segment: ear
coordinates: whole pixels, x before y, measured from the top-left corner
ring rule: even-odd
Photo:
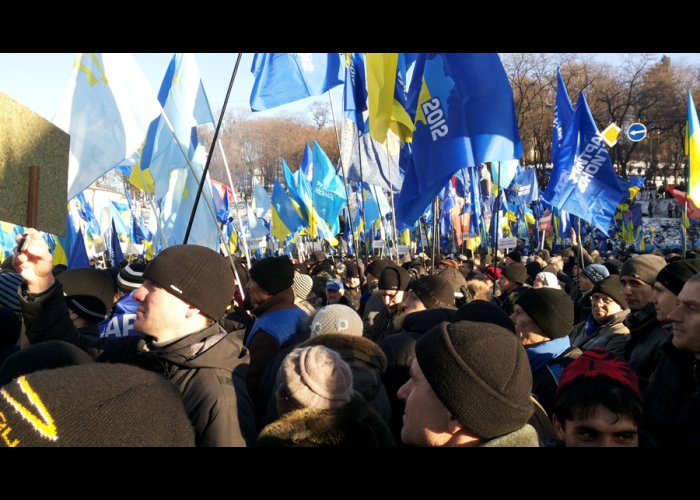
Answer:
[[[559,440],[563,441],[565,437],[565,431],[564,427],[558,420],[555,414],[552,418],[553,422],[553,426]]]
[[[189,319],[189,318],[194,317],[200,314],[200,310],[197,308],[190,305],[187,309],[185,315],[185,317]]]
[[[464,426],[457,420],[456,420],[451,414],[447,423],[447,432],[450,434],[454,435],[458,433],[464,429]]]

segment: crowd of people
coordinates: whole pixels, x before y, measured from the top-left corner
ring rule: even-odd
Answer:
[[[424,255],[393,261],[387,258],[330,258],[321,250],[302,263],[283,255],[253,261],[249,269],[241,261],[193,244],[168,247],[148,263],[135,259],[111,268],[66,269],[52,265],[52,254],[36,230],[28,229],[29,243],[4,262],[0,276],[0,446],[244,446],[285,447],[503,446],[699,446],[700,440],[700,260],[693,255],[603,255],[583,247],[572,231],[571,246],[560,252],[516,250],[502,256],[468,252],[429,259]]]

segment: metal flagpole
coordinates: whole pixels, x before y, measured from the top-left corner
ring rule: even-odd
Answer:
[[[238,198],[233,184],[229,166],[227,161],[227,157],[222,146],[220,139],[216,141],[222,155],[226,172],[231,189],[234,202],[236,215],[241,229],[241,236],[243,241],[244,253],[249,270],[251,266],[250,257],[250,253],[246,237],[243,228],[242,220],[238,205]]]

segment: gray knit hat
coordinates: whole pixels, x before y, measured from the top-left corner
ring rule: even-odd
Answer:
[[[412,283],[410,288],[421,301],[427,309],[439,307],[454,307],[455,303],[452,285],[440,275],[425,276],[418,279]]]
[[[314,346],[295,349],[285,357],[280,368],[279,376],[281,393],[288,397],[295,406],[302,408],[331,409],[343,406],[349,402],[353,393],[353,378],[351,369],[338,353],[323,346]]]
[[[506,277],[512,282],[523,284],[527,281],[528,275],[525,265],[519,262],[510,263],[502,270],[501,275]]]
[[[665,259],[661,256],[650,254],[645,254],[626,260],[623,265],[620,273],[620,277],[627,276],[631,276],[653,286],[656,280],[657,275],[666,264]]]
[[[294,274],[292,288],[294,292],[295,297],[305,300],[311,292],[313,287],[313,278],[306,274],[302,274],[295,271]]]
[[[0,274],[0,306],[11,310],[15,312],[21,312],[21,302],[18,291],[23,279],[18,273],[12,272],[5,272]]]
[[[609,276],[609,270],[604,266],[600,264],[591,264],[583,268],[582,274],[589,278],[594,284],[601,281]]]
[[[310,329],[310,337],[314,337],[322,334],[341,334],[359,336],[363,336],[363,322],[359,315],[351,308],[346,305],[340,304],[331,304],[320,309],[313,318]]]
[[[421,370],[437,396],[457,420],[477,436],[484,439],[492,439],[520,429],[527,423],[534,410],[530,397],[532,385],[532,374],[527,354],[517,337],[507,330],[497,325],[465,321],[453,323],[442,322],[422,335],[415,346],[416,358]]]

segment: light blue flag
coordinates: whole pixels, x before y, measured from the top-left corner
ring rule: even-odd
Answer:
[[[554,112],[552,146],[552,151],[551,156],[553,165],[556,166],[559,162],[559,152],[564,139],[564,135],[569,126],[574,113],[565,84],[560,71],[558,69],[557,74],[557,94]]]
[[[131,221],[131,212],[128,204],[126,203],[110,200],[109,209],[112,220],[114,223],[118,234],[130,234],[131,230],[130,226],[126,221]]]
[[[161,109],[148,82],[131,54],[89,54],[77,54],[74,66],[62,104],[53,121],[55,125],[70,134],[70,145],[67,200],[72,199],[108,171],[136,152],[141,146],[150,122],[160,113]]]
[[[539,195],[539,191],[536,173],[536,168],[526,168],[516,175],[510,187],[510,188],[514,193],[514,199],[517,204],[523,204],[538,200]]]
[[[343,209],[347,204],[347,198],[344,186],[343,181],[336,173],[335,169],[326,155],[318,143],[314,139],[312,148],[313,164],[313,207],[320,217],[327,222],[333,235],[337,234],[340,231],[338,218]]]
[[[522,150],[514,107],[512,90],[508,78],[497,54],[419,54],[409,92],[407,109],[415,118],[416,129],[413,136],[411,161],[406,165],[406,173],[401,192],[395,201],[396,219],[410,225],[420,216],[436,194],[446,185],[453,173],[462,168],[485,162],[510,160],[520,158]]]
[[[607,234],[615,211],[620,202],[628,197],[628,190],[619,184],[604,142],[598,130],[583,94],[581,92],[576,110],[564,138],[559,154],[560,161],[555,166],[543,198],[553,206],[576,215]]]
[[[92,208],[85,198],[84,193],[82,192],[75,196],[75,201],[78,215],[82,220],[86,222],[87,236],[90,240],[93,240],[101,235],[101,230],[100,225],[95,216]]]
[[[319,95],[343,83],[344,69],[339,53],[255,53],[251,69],[255,79],[250,99],[251,110],[255,112],[275,107],[302,99],[310,96]]]
[[[498,184],[500,188],[505,188],[509,187],[517,173],[519,168],[519,160],[515,159],[516,160],[496,161],[490,163],[492,178]]]
[[[159,93],[158,98],[178,140],[185,150],[189,159],[193,159],[198,144],[197,125],[215,123],[194,56],[188,53],[174,55],[166,71]],[[155,188],[155,199],[160,200],[164,197],[170,184],[171,171],[178,168],[188,168],[185,157],[166,124],[163,117],[159,117],[151,127],[142,152],[141,165],[142,170],[148,169],[153,180]]]
[[[314,172],[314,159],[312,149],[306,142],[304,152],[300,166],[297,172],[304,176],[309,183],[312,183]]]

